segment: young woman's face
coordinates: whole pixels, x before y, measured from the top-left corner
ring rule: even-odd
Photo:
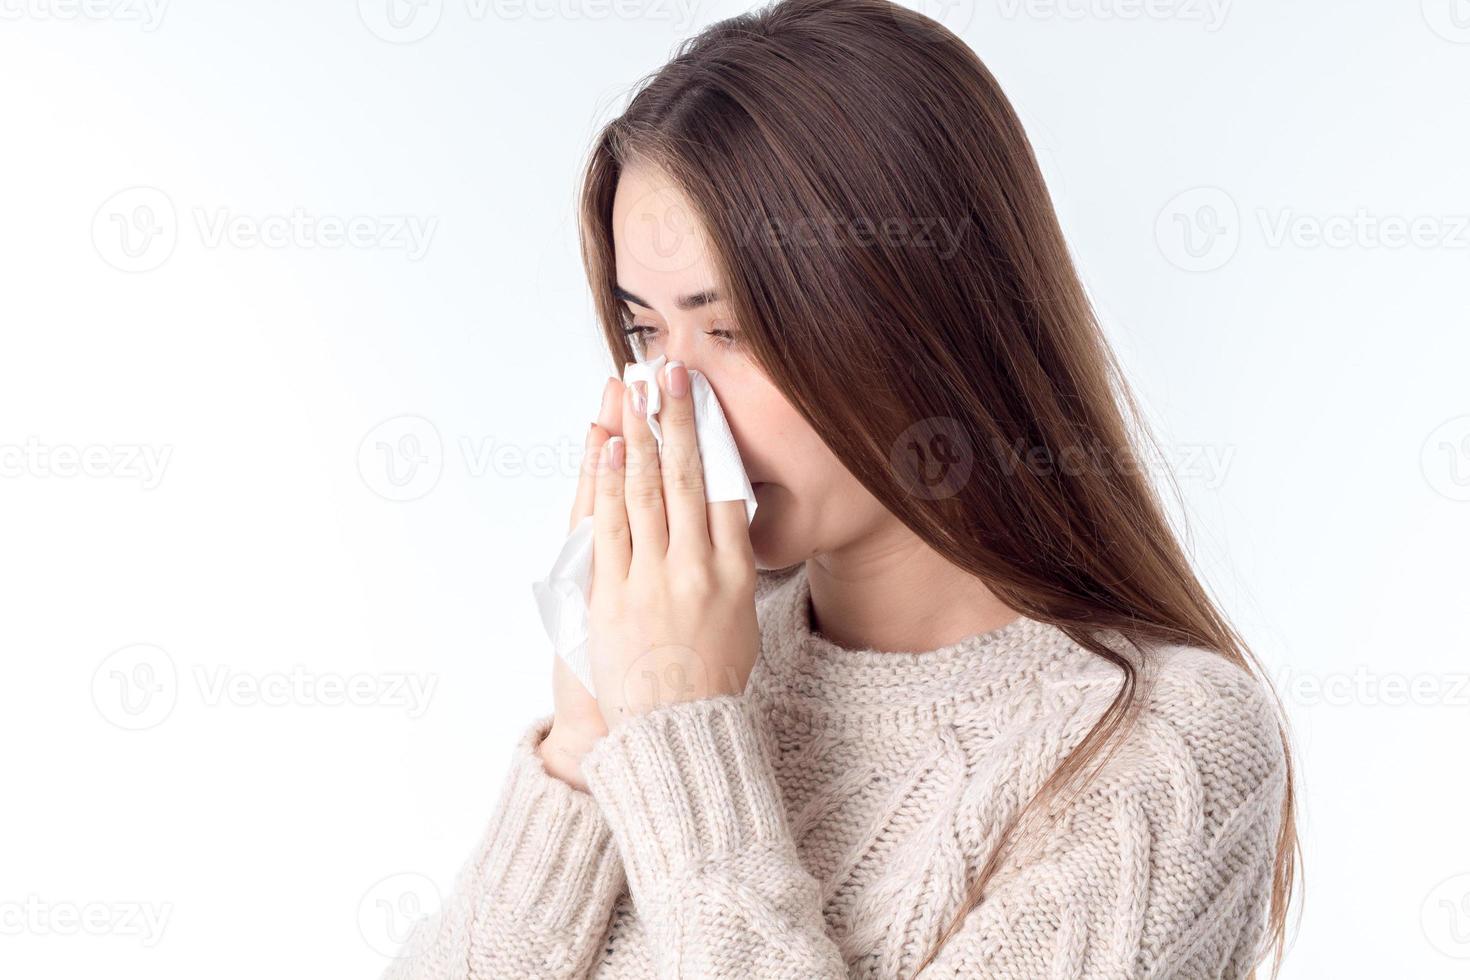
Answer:
[[[758,568],[780,568],[838,549],[882,526],[891,516],[847,470],[751,358],[714,275],[703,234],[681,191],[658,169],[633,165],[622,172],[614,198],[612,219],[617,286],[632,319],[634,347],[642,361],[664,355],[704,374],[722,406],[759,504],[750,532]]]

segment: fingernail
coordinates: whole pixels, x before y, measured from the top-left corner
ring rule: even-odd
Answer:
[[[614,436],[609,439],[607,444],[608,462],[612,470],[616,471],[623,469],[624,459],[624,441],[622,436]]]
[[[632,404],[635,411],[640,417],[644,417],[646,410],[646,393],[645,395],[646,382],[640,380],[634,382],[631,387],[632,400]]]
[[[688,373],[682,361],[676,360],[667,361],[664,368],[666,385],[672,396],[681,398],[687,395],[689,391],[689,382]],[[682,370],[675,371],[675,367]]]

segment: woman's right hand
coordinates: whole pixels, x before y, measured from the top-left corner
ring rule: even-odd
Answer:
[[[607,734],[607,728],[597,701],[560,657],[553,656],[553,683],[554,716],[552,726],[538,747],[538,753],[547,771],[553,776],[584,792],[588,790],[580,771],[581,758],[599,738]],[[568,534],[585,517],[593,513],[596,465],[604,443],[612,436],[621,434],[621,408],[624,386],[619,379],[610,377],[605,385],[597,422],[590,427],[580,470],[577,491],[569,523]]]

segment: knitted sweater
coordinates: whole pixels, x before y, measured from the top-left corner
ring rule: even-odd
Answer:
[[[929,652],[899,653],[844,649],[812,630],[805,564],[759,575],[757,602],[763,649],[744,694],[666,705],[618,726],[583,757],[587,794],[547,775],[534,750],[552,722],[549,714],[528,724],[516,744],[488,830],[439,911],[419,923],[383,980],[520,980],[524,978],[814,980],[909,977],[955,911],[1004,825],[1101,714],[1120,683],[1120,672],[1052,626],[1026,617]],[[1276,719],[1262,687],[1245,671],[1206,649],[1156,646],[1143,661],[1143,711],[1128,736],[1095,777],[1043,830],[1025,832],[957,933],[921,978],[1244,977],[1260,959],[1284,784],[1284,756]]]

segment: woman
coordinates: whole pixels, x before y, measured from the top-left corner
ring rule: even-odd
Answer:
[[[611,379],[591,431],[571,524],[592,513],[596,529],[590,629],[596,700],[557,661],[554,712],[524,729],[487,835],[437,916],[420,924],[389,978],[1242,977],[1274,946],[1278,967],[1296,859],[1291,762],[1279,708],[1238,637],[1196,579],[1131,448],[1132,401],[1083,294],[1025,134],[994,80],[964,43],[931,21],[883,0],[789,0],[709,27],[648,82],[595,144],[582,199],[583,255],[616,366],[662,355],[662,457],[641,418],[645,396]],[[688,392],[690,368],[703,372],[720,399],[760,502],[748,530],[741,500],[705,505]]]

